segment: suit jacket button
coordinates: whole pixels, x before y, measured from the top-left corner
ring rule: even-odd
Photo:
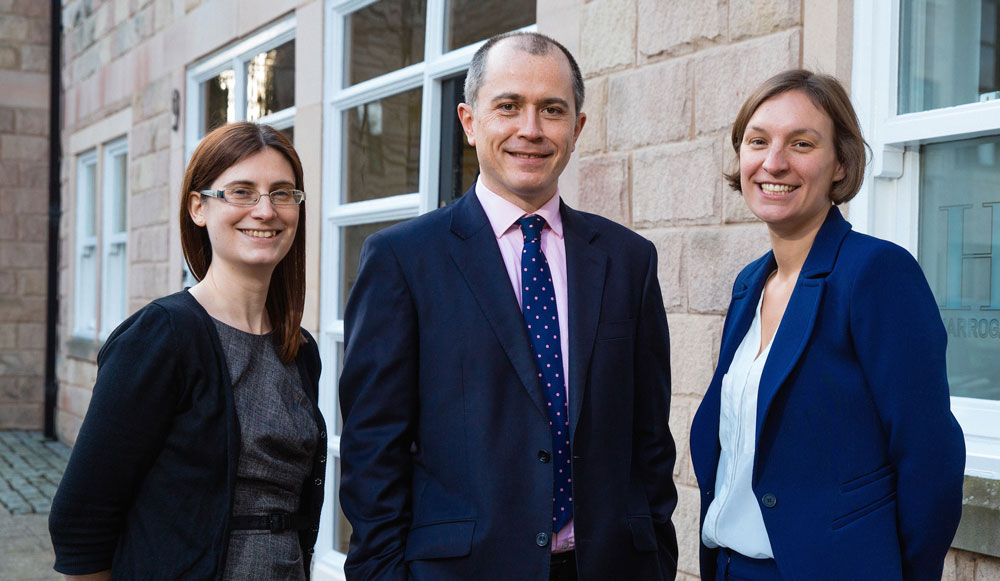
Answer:
[[[777,501],[776,496],[771,493],[767,493],[762,496],[761,501],[762,505],[767,508],[772,508],[776,505]]]
[[[544,450],[540,450],[538,453],[538,460],[543,463],[547,463],[550,462],[550,453]]]
[[[544,547],[548,544],[549,540],[549,536],[546,532],[541,532],[536,535],[535,541],[537,546]]]

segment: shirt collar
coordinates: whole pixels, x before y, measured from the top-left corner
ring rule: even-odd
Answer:
[[[495,193],[483,184],[482,179],[477,179],[475,193],[487,216],[497,239],[501,238],[510,228],[514,227],[519,219],[528,215],[524,210]],[[561,215],[559,211],[560,201],[560,196],[558,191],[532,215],[542,216],[547,225],[557,237],[562,238],[563,234]]]

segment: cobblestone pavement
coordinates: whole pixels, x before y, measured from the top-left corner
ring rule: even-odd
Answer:
[[[47,528],[47,521],[52,499],[69,457],[70,448],[58,442],[46,440],[40,431],[0,431],[0,579],[14,581],[62,579],[52,568],[54,558]]]

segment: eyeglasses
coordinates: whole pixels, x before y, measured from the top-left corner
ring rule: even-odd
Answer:
[[[302,190],[286,189],[280,189],[264,194],[249,188],[231,188],[222,190],[201,190],[199,194],[221,199],[232,205],[243,206],[255,206],[262,196],[269,196],[272,206],[292,206],[300,204],[304,200],[305,194]]]

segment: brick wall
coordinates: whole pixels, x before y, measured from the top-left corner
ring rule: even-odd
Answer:
[[[0,0],[0,100],[0,429],[40,429],[43,424],[46,274],[48,227],[49,42],[50,34],[49,3],[42,0]]]

